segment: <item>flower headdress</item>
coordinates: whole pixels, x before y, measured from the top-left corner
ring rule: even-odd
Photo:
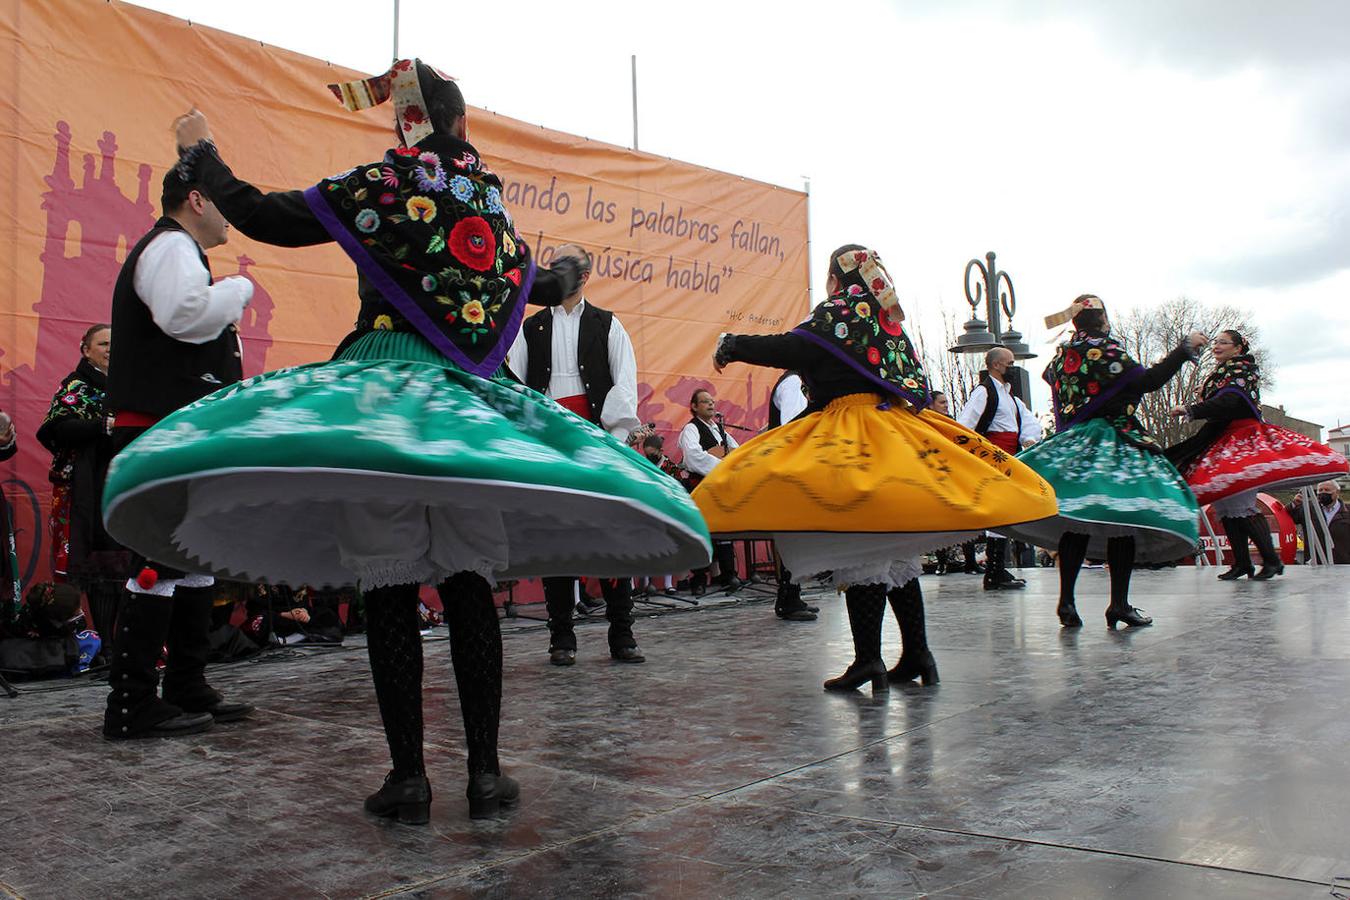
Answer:
[[[863,287],[885,308],[890,311],[890,318],[897,322],[905,320],[903,311],[900,307],[893,281],[884,267],[875,251],[865,249],[847,250],[836,257],[835,262],[841,272],[847,275],[855,272]]]
[[[1106,310],[1103,301],[1094,295],[1085,295],[1075,300],[1068,308],[1046,317],[1044,321],[1046,328],[1054,328],[1069,322],[1081,312],[1087,309],[1095,309]]]

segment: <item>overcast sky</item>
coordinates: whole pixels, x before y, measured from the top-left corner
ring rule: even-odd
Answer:
[[[1350,408],[1333,367],[1350,325],[1350,7],[1348,0],[925,0],[921,2],[739,2],[511,4],[402,0],[399,50],[458,76],[469,103],[541,125],[631,146],[630,54],[638,54],[640,149],[798,188],[811,180],[811,233],[818,279],[828,248],[854,241],[876,247],[895,276],[908,314],[936,339],[942,310],[967,318],[961,279],[966,261],[993,249],[1014,281],[1020,309],[1014,323],[1043,355],[1050,349],[1040,319],[1085,291],[1100,294],[1114,310],[1180,297],[1247,306],[1278,366],[1276,386],[1264,399],[1326,426],[1350,421]],[[393,49],[392,1],[141,0],[141,5],[368,72],[386,69]],[[1037,375],[1045,358],[1027,363]]]

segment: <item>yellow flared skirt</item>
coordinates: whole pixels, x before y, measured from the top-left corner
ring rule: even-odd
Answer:
[[[757,436],[727,456],[692,494],[715,538],[774,538],[796,578],[818,571],[926,552],[973,537],[985,530],[1052,517],[1058,512],[1053,490],[1045,480],[1008,453],[946,417],[931,411],[919,413],[883,402],[878,394],[855,394],[836,399],[823,410]],[[798,556],[797,567],[786,555]]]

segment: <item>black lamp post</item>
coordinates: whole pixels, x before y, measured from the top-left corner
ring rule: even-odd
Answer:
[[[996,253],[991,251],[986,254],[986,262],[971,258],[965,269],[965,297],[972,310],[972,318],[964,324],[964,331],[949,352],[956,354],[983,354],[996,347],[1006,347],[1019,360],[1035,358],[1037,354],[1032,352],[1020,333],[1013,328],[1012,321],[1016,309],[1015,292],[1010,276],[995,266]],[[1009,371],[1009,380],[1015,393],[1026,402],[1029,395],[1029,380],[1025,370],[1018,366]],[[982,300],[985,306],[986,320],[981,320],[978,315]],[[1000,312],[1007,317],[1007,329],[1003,330]],[[981,278],[972,281],[972,275],[977,270]]]

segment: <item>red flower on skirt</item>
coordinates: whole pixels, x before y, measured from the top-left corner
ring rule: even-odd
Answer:
[[[1082,361],[1081,357],[1075,350],[1066,350],[1064,360],[1063,371],[1067,374],[1072,374],[1078,372],[1081,367]]]
[[[456,223],[448,238],[448,245],[455,258],[470,268],[480,272],[491,267],[495,259],[496,243],[491,227],[487,221],[480,217],[475,216],[464,219]]]

